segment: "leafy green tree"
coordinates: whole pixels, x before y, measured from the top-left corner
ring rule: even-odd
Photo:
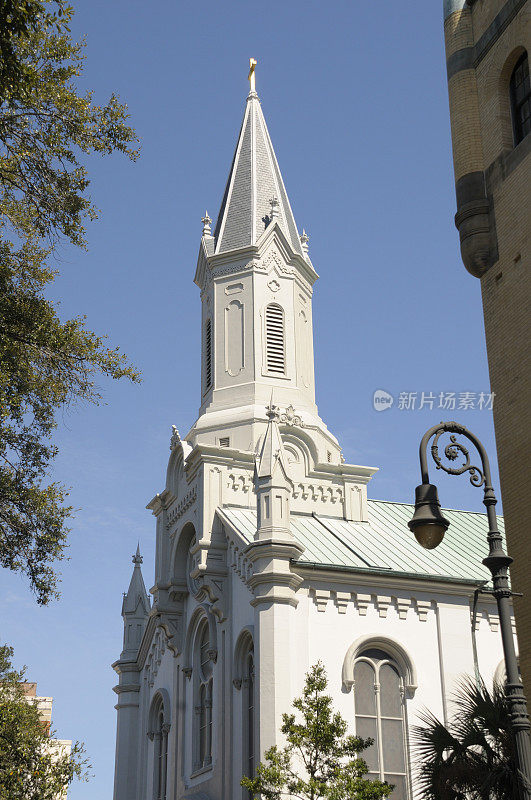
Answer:
[[[90,766],[84,756],[83,746],[76,742],[69,753],[55,746],[46,725],[42,722],[36,705],[23,694],[24,670],[18,672],[12,668],[11,661],[13,653],[11,648],[2,645],[0,649],[0,800],[58,800],[66,788],[76,778],[86,780]]]
[[[421,724],[413,729],[418,771],[418,795],[426,800],[504,800],[511,800],[519,796],[514,743],[506,700],[502,686],[496,683],[490,692],[483,682],[477,684],[472,678],[467,678],[461,684],[454,698],[455,712],[450,724],[446,726],[427,710],[421,716]]]
[[[365,740],[346,734],[347,724],[340,714],[332,711],[332,699],[324,693],[327,686],[326,671],[320,661],[307,673],[302,697],[296,698],[292,704],[302,717],[298,722],[295,714],[283,714],[282,732],[288,741],[284,748],[272,747],[265,754],[267,764],[259,763],[254,777],[243,777],[241,786],[249,790],[251,798],[259,797],[265,800],[281,800],[286,797],[301,800],[381,800],[390,794],[393,788],[388,784],[366,778],[367,766],[359,754],[373,742],[369,739]]]
[[[20,58],[17,47],[18,40],[29,32],[37,30],[42,24],[43,17],[52,25],[57,23],[62,15],[64,6],[64,0],[56,0],[49,8],[40,0],[0,0],[0,93],[2,97],[15,91],[22,92],[27,78],[26,66]]]
[[[139,374],[117,349],[108,347],[104,339],[86,328],[84,316],[62,321],[56,304],[46,297],[46,290],[56,275],[54,259],[58,244],[68,243],[85,248],[85,222],[98,216],[86,193],[89,182],[85,164],[87,154],[109,154],[117,150],[136,160],[135,133],[127,123],[127,108],[113,95],[105,106],[95,105],[91,92],[80,94],[75,83],[83,68],[84,44],[72,41],[69,31],[73,10],[59,1],[0,0],[0,22],[3,14],[11,27],[3,36],[2,47],[10,52],[12,70],[0,75],[5,81],[0,88],[0,565],[26,574],[40,604],[57,595],[57,578],[53,563],[64,557],[71,509],[66,503],[66,487],[45,480],[57,451],[52,439],[59,411],[76,400],[99,403],[103,397],[96,383],[98,376],[139,380]],[[20,16],[7,13],[14,8]]]

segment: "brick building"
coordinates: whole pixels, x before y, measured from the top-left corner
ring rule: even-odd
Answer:
[[[52,712],[53,698],[49,696],[37,696],[37,684],[34,682],[23,682],[22,687],[25,697],[29,703],[33,703],[36,707],[43,725],[48,735],[50,734],[52,719]],[[73,741],[53,738],[49,739],[49,751],[54,756],[61,757],[71,752]],[[57,796],[57,800],[67,800],[67,787],[66,789]]]
[[[444,0],[446,53],[457,206],[455,221],[460,235],[462,259],[468,271],[480,280],[491,388],[495,394],[494,419],[508,549],[515,561],[511,571],[514,590],[525,596],[514,601],[520,647],[521,668],[528,698],[531,694],[531,586],[529,530],[529,454],[531,450],[531,406],[529,400],[531,381],[531,340],[529,334],[530,282],[529,260],[530,200],[531,100],[528,58],[531,28],[531,6],[528,0]]]

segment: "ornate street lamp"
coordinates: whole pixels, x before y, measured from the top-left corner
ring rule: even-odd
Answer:
[[[489,461],[483,445],[467,428],[455,422],[442,422],[428,430],[423,436],[419,450],[422,482],[416,489],[415,512],[408,525],[419,543],[427,549],[433,549],[440,544],[450,523],[442,516],[436,486],[429,482],[427,459],[427,447],[432,436],[431,454],[436,466],[451,475],[460,475],[469,471],[471,484],[477,487],[484,487],[484,504],[487,510],[489,555],[481,562],[491,571],[494,596],[497,602],[507,678],[505,686],[505,692],[515,738],[517,766],[520,780],[522,800],[531,800],[531,754],[530,725],[524,692],[519,673],[512,631],[510,598],[512,594],[508,580],[508,569],[513,560],[504,552],[501,534],[498,529],[495,509],[497,501],[493,489]],[[472,465],[468,449],[452,435],[444,450],[444,458],[453,463],[461,455],[464,459],[463,465],[453,467],[442,462],[438,449],[439,439],[443,433],[457,434],[466,437],[476,447],[481,459],[481,469]]]

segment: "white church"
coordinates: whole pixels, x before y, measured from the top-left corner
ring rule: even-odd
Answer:
[[[460,676],[480,672],[487,682],[503,674],[499,623],[493,598],[477,591],[491,577],[480,561],[486,554],[486,520],[483,514],[445,510],[451,529],[438,550],[422,550],[406,526],[413,513],[412,505],[368,499],[367,488],[376,468],[345,463],[339,443],[319,416],[315,400],[312,313],[313,286],[318,276],[309,257],[307,236],[298,232],[250,70],[251,87],[216,227],[205,215],[195,278],[201,294],[202,378],[200,416],[184,438],[174,426],[164,489],[147,504],[156,519],[156,568],[151,600],[146,591],[137,550],[132,578],[123,602],[124,645],[114,668],[117,673],[117,734],[114,800],[249,800],[239,782],[280,738],[281,717],[301,690],[307,670],[319,660],[325,663],[334,704],[358,735],[375,739],[365,756],[372,776],[395,784],[392,800],[412,800],[415,795],[415,767],[409,732],[421,709],[428,708],[445,721],[451,713],[451,697]]]

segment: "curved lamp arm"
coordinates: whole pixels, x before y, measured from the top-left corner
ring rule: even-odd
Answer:
[[[435,436],[431,449],[431,453],[438,469],[442,469],[449,474],[458,475],[469,471],[472,485],[479,487],[485,484],[485,493],[488,489],[492,490],[492,484],[489,460],[484,447],[478,438],[464,426],[453,421],[439,423],[428,430],[424,435],[420,444],[419,452],[422,480],[423,484],[429,484],[429,477],[427,459],[427,447],[430,439]],[[453,467],[443,463],[438,451],[438,442],[441,435],[446,432],[461,435],[469,439],[477,449],[481,459],[482,469],[474,466],[470,463],[470,456],[468,450],[464,445],[457,441],[455,436],[450,436],[450,443],[445,446],[444,455],[449,461],[455,461],[461,453],[466,461],[459,467]]]

